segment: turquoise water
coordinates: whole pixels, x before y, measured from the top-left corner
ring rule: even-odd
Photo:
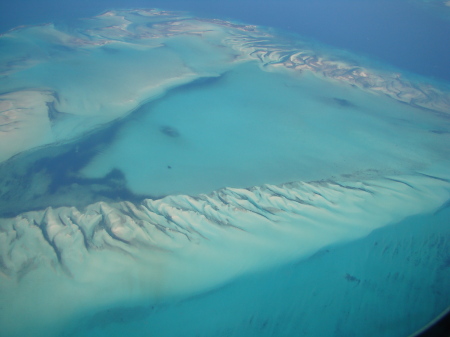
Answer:
[[[427,115],[391,100],[374,96],[349,87],[342,87],[307,75],[302,77],[262,71],[257,63],[247,63],[220,76],[186,85],[169,93],[161,99],[143,106],[136,113],[136,117],[125,123],[114,142],[82,170],[83,176],[90,179],[104,177],[114,169],[122,170],[132,192],[143,195],[194,194],[211,192],[223,187],[249,187],[266,183],[277,184],[293,181],[312,181],[376,169],[378,175],[421,170],[427,168],[430,142],[436,152],[447,152],[445,145],[440,142],[441,136],[430,131],[449,123],[444,119]],[[415,124],[401,125],[400,119],[414,119]],[[173,130],[173,134],[164,132],[165,129]]]
[[[177,303],[158,305],[147,305],[145,301],[134,307],[111,307],[77,321],[73,330],[66,336],[140,336],[144,335],[171,336],[378,336],[408,336],[419,326],[425,325],[448,306],[446,299],[450,295],[448,287],[441,288],[439,285],[450,277],[448,254],[449,246],[448,242],[450,214],[448,207],[438,213],[411,217],[397,224],[376,231],[362,240],[343,246],[326,248],[305,261],[239,279],[212,292]],[[417,311],[411,309],[416,306],[421,308]]]
[[[265,336],[409,336],[448,308],[450,274],[448,248],[450,184],[450,99],[448,93],[419,77],[394,73],[379,62],[361,64],[364,59],[346,52],[303,42],[296,43],[267,29],[156,11],[134,10],[110,12],[65,28],[49,25],[20,28],[0,37],[4,49],[0,87],[0,333],[6,336]]]

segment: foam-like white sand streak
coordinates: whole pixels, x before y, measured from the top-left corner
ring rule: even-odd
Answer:
[[[450,113],[450,94],[444,85],[434,86],[422,80],[413,82],[405,78],[399,73],[395,73],[363,66],[352,60],[336,56],[315,48],[307,43],[298,41],[298,46],[284,42],[280,43],[277,35],[261,34],[257,31],[249,33],[233,32],[223,42],[231,46],[247,57],[260,60],[267,69],[281,67],[291,69],[297,72],[309,71],[325,79],[337,81],[348,85],[352,85],[376,94],[381,93],[399,101],[415,106],[446,113]]]
[[[333,182],[291,183],[278,186],[268,185],[246,189],[222,189],[211,194],[192,197],[181,195],[168,197],[158,200],[146,200],[138,205],[126,202],[109,205],[103,202],[91,205],[82,211],[67,207],[24,213],[12,219],[2,219],[0,225],[1,269],[0,306],[2,331],[13,337],[27,335],[32,331],[56,336],[55,318],[63,325],[66,319],[89,308],[93,310],[107,305],[147,300],[147,303],[157,303],[174,297],[187,296],[215,287],[234,277],[298,259],[303,259],[327,246],[339,244],[365,236],[376,228],[397,222],[408,216],[435,210],[450,197],[450,183],[442,179],[419,175],[386,178],[361,182]],[[16,318],[27,317],[25,322]],[[36,307],[29,303],[40,303]]]

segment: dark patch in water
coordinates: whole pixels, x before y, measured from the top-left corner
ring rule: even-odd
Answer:
[[[100,201],[110,202],[126,200],[139,203],[142,199],[152,197],[147,195],[136,195],[127,188],[127,184],[124,174],[115,168],[103,177],[94,179],[85,178],[78,173],[101,152],[107,149],[116,137],[119,130],[127,119],[123,120],[111,123],[109,126],[85,136],[83,140],[76,143],[50,146],[17,155],[0,166],[0,175],[2,179],[0,186],[0,216],[12,217],[22,212],[42,209],[49,207],[73,206],[81,209],[90,204]]]
[[[120,323],[124,324],[129,323],[135,321],[142,321],[147,317],[153,312],[154,308],[153,306],[146,307],[142,306],[128,308],[124,307],[120,308],[111,308],[97,313],[92,316],[86,323],[88,329],[93,329],[106,326],[113,323]]]
[[[348,108],[355,107],[355,105],[351,102],[345,99],[337,98],[333,98],[334,102],[338,104],[339,106]]]
[[[361,280],[352,275],[351,275],[347,273],[345,276],[345,279],[350,282],[360,283],[361,281]]]
[[[329,105],[337,108],[354,109],[358,106],[351,101],[344,98],[336,97],[332,97],[318,96],[317,99],[323,104]]]
[[[158,130],[167,136],[174,138],[176,138],[180,136],[180,134],[177,129],[174,128],[169,126],[163,126]]]
[[[228,71],[218,76],[206,77],[202,77],[194,80],[188,83],[174,88],[169,91],[164,98],[165,100],[172,95],[176,95],[181,93],[185,93],[194,90],[199,90],[219,85],[227,77]],[[152,104],[153,102],[147,103]],[[156,102],[158,101],[153,101]]]
[[[430,132],[437,134],[449,134],[450,132],[445,130],[430,130]]]
[[[48,117],[49,119],[52,123],[58,120],[60,120],[68,115],[67,113],[61,112],[56,109],[54,105],[54,102],[49,102],[47,103],[48,111]]]
[[[215,85],[216,85],[224,79],[226,75],[226,73],[223,74],[219,76],[209,77],[202,77],[195,80],[182,86],[173,89],[171,92],[177,92],[175,91],[180,90],[182,91],[195,89],[196,90],[201,88],[202,87],[209,87]]]

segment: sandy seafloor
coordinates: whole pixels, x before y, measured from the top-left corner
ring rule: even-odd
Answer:
[[[450,100],[445,63],[417,67],[417,59],[406,63],[403,69],[384,53],[371,55],[368,48],[331,46],[300,36],[263,27],[159,10],[112,10],[92,18],[63,24],[30,25],[8,31],[1,36],[0,104],[0,336],[187,336],[410,336],[447,310],[450,302],[450,210]],[[436,21],[445,22],[446,3],[421,2],[426,17],[437,11]]]

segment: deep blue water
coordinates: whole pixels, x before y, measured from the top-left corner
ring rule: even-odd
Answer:
[[[145,0],[102,0],[98,1],[78,0],[59,1],[51,0],[17,0],[0,2],[0,31],[5,31],[19,25],[49,22],[65,22],[82,17],[89,17],[111,8],[140,7],[154,7],[172,10],[185,10],[211,17],[229,18],[255,24],[270,26],[300,34],[330,45],[367,55],[378,60],[409,71],[438,79],[450,80],[450,45],[447,40],[450,35],[450,7],[427,7],[408,0],[357,0],[322,0],[318,1],[296,0],[272,0],[262,1],[250,0],[236,1],[208,0],[187,1],[157,0],[153,1]],[[445,12],[449,11],[446,19]]]

